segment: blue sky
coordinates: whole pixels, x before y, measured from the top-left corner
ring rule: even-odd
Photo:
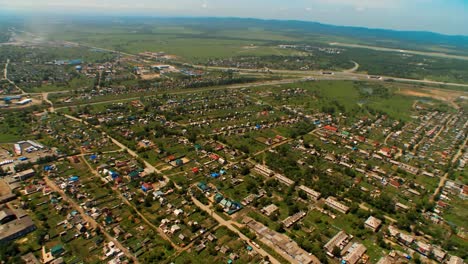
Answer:
[[[443,33],[468,35],[468,0],[163,0],[72,0],[0,0],[0,5],[4,10],[13,11],[42,12],[91,13],[115,15],[135,14],[159,16],[216,16],[223,17],[227,16],[260,18],[267,19],[290,19],[312,21],[338,25],[358,26],[404,30],[423,30]]]

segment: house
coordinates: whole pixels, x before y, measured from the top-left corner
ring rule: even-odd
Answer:
[[[266,206],[261,209],[261,212],[268,216],[270,216],[274,213],[280,209],[274,204],[269,204],[271,205]]]
[[[409,207],[401,203],[396,203],[395,205],[396,209],[407,210],[409,210]]]
[[[359,243],[353,243],[351,247],[346,250],[347,253],[346,254],[343,258],[344,262],[345,260],[347,264],[355,264],[359,261],[366,251],[367,249],[365,246]]]
[[[141,187],[141,189],[145,192],[147,192],[153,190],[153,188],[152,184],[148,183],[143,183]]]
[[[170,229],[170,233],[173,234],[181,230],[180,226],[179,226],[175,224],[176,225],[172,225]]]
[[[37,192],[41,189],[39,186],[35,185],[29,185],[24,188],[24,193],[27,195]]]
[[[36,228],[35,224],[29,216],[24,216],[17,219],[11,220],[1,225],[0,226],[0,243],[12,241],[29,233],[35,230]],[[2,220],[6,220],[5,216]],[[11,219],[11,217],[8,218]]]
[[[317,264],[321,263],[316,257],[303,249],[294,241],[287,236],[283,234],[276,232],[272,230],[260,223],[250,218],[246,217],[243,219],[243,223],[258,235],[262,239],[267,239],[276,250],[288,255],[293,259],[294,259],[294,263],[309,264]]]
[[[333,249],[336,247],[343,249],[349,242],[350,237],[343,231],[340,231],[332,238],[325,244],[324,248],[329,256],[333,257]]]
[[[394,187],[398,189],[401,185],[399,181],[394,179],[392,179],[389,184],[393,187]]]
[[[437,261],[442,262],[446,256],[447,255],[445,251],[444,252],[441,248],[435,247],[433,247],[432,252],[434,257]]]
[[[278,173],[273,176],[280,182],[288,186],[292,186],[295,182],[292,180],[281,174]]]
[[[338,131],[338,128],[335,127],[330,125],[327,125],[323,127],[325,130],[335,133]]]
[[[301,190],[305,192],[308,196],[315,200],[318,200],[320,197],[321,195],[322,194],[306,186],[302,185],[300,187],[299,185],[299,190]]]
[[[56,245],[52,247],[50,253],[51,251],[52,256],[54,256],[55,257],[60,255],[65,252],[65,250],[62,245],[58,244],[59,245]]]
[[[30,252],[31,253],[26,254],[22,256],[21,257],[21,258],[25,264],[40,264],[39,260],[38,260],[34,254]]]
[[[451,256],[448,262],[446,263],[449,264],[464,264],[464,263],[463,259],[457,256]]]
[[[414,237],[410,235],[402,233],[399,233],[398,237],[397,238],[400,242],[408,246],[412,244],[414,241]]]
[[[421,241],[417,241],[416,244],[416,250],[423,255],[427,256],[431,251],[432,248],[431,245]]]
[[[274,171],[273,171],[266,166],[258,164],[256,164],[253,170],[257,173],[266,177],[270,177],[274,175]]]
[[[325,202],[327,206],[328,206],[340,212],[345,214],[349,211],[349,207],[337,201],[338,200],[334,197],[331,196],[327,198]]]
[[[86,231],[86,227],[81,223],[80,223],[75,226],[75,227],[78,232],[83,233]]]
[[[287,228],[291,227],[293,225],[304,217],[306,216],[306,212],[302,211],[299,212],[293,215],[288,217],[284,220],[282,222],[283,225]]]
[[[220,159],[220,156],[216,154],[212,153],[214,154],[210,154],[209,156],[212,160],[216,161]]]
[[[184,213],[182,209],[175,209],[177,210],[173,210],[175,211],[173,212],[176,217],[177,217],[183,214]]]
[[[32,169],[27,169],[29,170],[22,171],[17,173],[13,175],[13,179],[21,181],[25,180],[35,175],[35,171]]]
[[[391,155],[391,149],[386,147],[384,147],[380,149],[378,153],[379,153],[387,157],[390,157]]]
[[[210,190],[210,188],[207,184],[203,182],[199,182],[197,185],[197,186],[201,191],[206,192]]]
[[[370,229],[375,232],[379,229],[380,225],[381,227],[382,220],[379,219],[372,216],[370,216],[365,222],[365,227]]]
[[[0,211],[0,224],[2,224],[2,225],[12,221],[16,219],[16,216],[13,211],[7,208],[6,208]]]

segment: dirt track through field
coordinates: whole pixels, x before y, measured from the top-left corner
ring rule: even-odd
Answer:
[[[468,96],[468,92],[449,90],[438,89],[432,88],[401,88],[397,93],[409,96],[430,98],[446,102],[456,109],[459,109],[460,107],[455,101],[462,96]]]

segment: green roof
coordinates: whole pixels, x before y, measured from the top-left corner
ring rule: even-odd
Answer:
[[[58,244],[51,248],[51,254],[54,256],[62,253],[63,251],[64,253],[64,249],[62,245],[60,244]]]

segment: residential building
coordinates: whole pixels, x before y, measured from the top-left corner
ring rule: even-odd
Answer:
[[[19,219],[16,219],[7,223],[0,225],[0,242],[7,242],[12,241],[29,233],[35,230],[36,228],[35,224],[29,216],[26,216]]]
[[[326,252],[328,255],[333,257],[333,249],[336,247],[340,248],[341,251],[349,242],[350,238],[344,231],[340,231],[332,238],[325,244],[324,248],[326,251]]]
[[[375,232],[378,230],[382,223],[382,220],[379,219],[372,216],[370,216],[365,222],[365,227],[370,229]]]
[[[327,198],[325,202],[326,202],[326,205],[340,212],[345,214],[349,211],[349,207],[337,201],[338,200],[334,197],[331,196]]]
[[[268,216],[270,216],[277,211],[278,211],[279,208],[274,204],[269,204],[271,205],[266,206],[261,209],[261,212]]]
[[[346,250],[346,254],[343,258],[343,260],[345,260],[347,264],[355,264],[359,261],[366,251],[367,249],[365,246],[359,243],[353,243],[351,247]]]
[[[295,182],[292,180],[281,174],[275,174],[274,177],[280,182],[288,186],[290,186],[294,184]]]
[[[293,215],[288,217],[284,220],[282,222],[283,225],[287,228],[291,227],[293,225],[304,217],[306,216],[306,212],[302,211],[299,212]]]
[[[318,200],[320,197],[321,195],[322,194],[306,186],[302,185],[298,187],[300,188],[299,189],[303,191],[310,197],[315,200]]]

